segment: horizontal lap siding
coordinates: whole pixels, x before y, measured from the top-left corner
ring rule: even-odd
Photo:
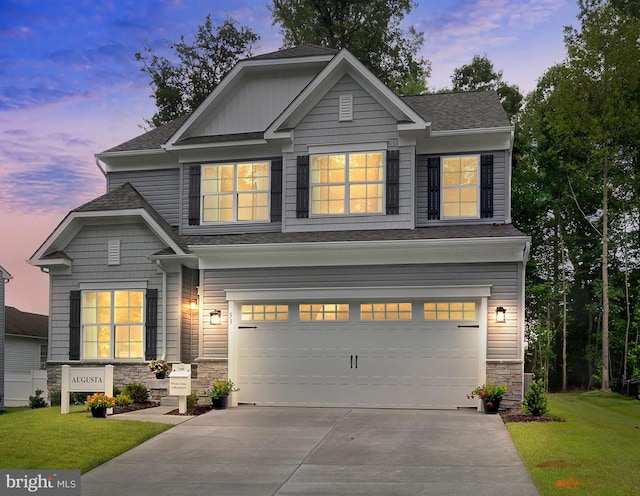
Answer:
[[[155,265],[147,260],[148,256],[165,247],[143,224],[130,224],[126,225],[94,226],[84,227],[64,250],[72,260],[72,275],[51,275],[51,305],[50,324],[51,332],[50,339],[51,361],[68,361],[69,343],[69,291],[79,289],[79,282],[94,282],[139,280],[148,281],[147,287],[159,290],[158,330],[162,324],[162,278]],[[118,238],[121,242],[121,266],[107,266],[107,242]],[[168,328],[177,332],[177,313],[168,309]]]
[[[286,154],[284,167],[285,189],[285,201],[284,206],[285,226],[284,230],[289,232],[364,229],[403,229],[412,228],[413,216],[412,210],[413,184],[412,174],[415,151],[414,147],[403,147],[400,151],[400,215],[385,215],[314,217],[310,212],[310,218],[296,219],[296,191],[297,155],[308,155],[309,146],[334,144],[339,145],[356,143],[385,142],[387,149],[394,149],[398,147],[397,121],[370,95],[366,92],[349,76],[344,76],[304,118],[296,127],[293,134],[295,139],[294,152]],[[338,103],[340,94],[353,94],[353,121],[345,122],[338,122]]]
[[[30,373],[31,369],[40,370],[40,349],[41,345],[46,345],[46,339],[40,339],[26,338],[14,336],[5,336],[5,343],[6,350],[5,359],[5,371],[15,373]]]
[[[119,172],[109,173],[108,178],[108,191],[114,190],[128,181],[171,226],[178,226],[179,220],[179,195],[180,191],[179,182],[179,168],[174,169],[150,170],[131,172]]]
[[[518,263],[493,263],[492,264],[422,265],[387,266],[359,268],[353,267],[296,268],[235,270],[207,270],[204,274],[205,298],[205,316],[215,308],[224,308],[224,316],[228,314],[227,304],[224,299],[224,289],[311,288],[333,287],[420,286],[492,285],[488,306],[488,359],[517,359],[519,336],[517,326],[518,317],[517,312]],[[223,325],[214,330],[209,324],[205,323],[204,335],[205,343],[205,356],[227,357],[227,322],[223,320]],[[508,308],[508,323],[499,325],[494,322],[495,308],[498,304]],[[448,298],[445,288],[441,297]]]
[[[447,155],[418,155],[416,159],[416,227],[443,225],[458,223],[454,220],[428,220],[427,203],[427,193],[428,189],[427,176],[427,159],[430,157],[442,157]],[[495,151],[493,152],[482,152],[482,154],[492,154],[494,158],[494,165],[493,170],[494,174],[493,197],[493,217],[488,219],[480,219],[476,222],[496,222],[501,223],[505,221],[506,215],[505,191],[507,190],[506,179],[506,151]],[[468,154],[481,154],[470,151]],[[465,219],[464,223],[470,222]]]

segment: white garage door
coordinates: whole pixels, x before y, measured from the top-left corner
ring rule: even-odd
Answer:
[[[339,406],[366,407],[431,408],[451,409],[461,406],[476,406],[465,397],[478,383],[479,351],[479,333],[476,302],[465,303],[474,307],[473,318],[457,319],[460,314],[455,310],[461,302],[437,303],[448,311],[430,314],[422,302],[403,303],[410,307],[410,316],[398,310],[398,303],[376,304],[376,320],[365,310],[373,309],[373,305],[359,303],[314,305],[314,311],[307,313],[309,305],[290,302],[279,306],[245,304],[239,306],[241,319],[237,325],[238,349],[238,401],[266,405]]]

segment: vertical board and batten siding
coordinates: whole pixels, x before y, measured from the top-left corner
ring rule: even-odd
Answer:
[[[370,95],[349,76],[344,76],[301,121],[294,129],[294,152],[286,154],[284,168],[285,191],[284,196],[284,230],[289,232],[308,231],[375,229],[405,229],[413,227],[412,199],[413,197],[412,168],[415,152],[414,147],[404,147],[400,149],[400,211],[399,215],[325,216],[314,217],[310,212],[309,218],[296,219],[296,158],[301,155],[308,155],[309,146],[322,145],[339,145],[363,143],[385,142],[387,149],[398,149],[397,121]],[[353,121],[338,121],[340,94],[353,94]]]
[[[506,178],[506,160],[507,152],[503,150],[496,150],[498,151],[477,153],[471,151],[466,155],[493,155],[493,218],[479,219],[472,221],[475,223],[503,223],[507,217],[505,192],[507,191]],[[432,157],[444,157],[446,154],[440,155],[418,155],[416,159],[416,193],[415,197],[416,211],[416,227],[423,227],[441,225],[449,225],[457,223],[469,223],[468,219],[458,221],[454,219],[446,220],[428,220],[428,186],[427,163],[428,159]],[[442,201],[442,194],[439,199]]]
[[[162,276],[158,271],[156,265],[148,260],[148,256],[165,247],[152,232],[143,224],[134,223],[119,225],[91,226],[84,227],[64,249],[72,261],[72,273],[68,275],[51,274],[50,339],[50,361],[67,361],[69,356],[69,291],[79,289],[79,283],[138,280],[147,282],[147,288],[159,290],[158,313],[158,330],[162,325]],[[108,240],[121,239],[121,265],[107,265],[107,252]],[[178,323],[178,314],[169,307],[167,311],[167,329],[177,333]],[[178,291],[177,280],[173,283],[171,274],[167,274],[167,286],[173,291]],[[176,295],[169,294],[169,301],[175,301]]]
[[[180,190],[179,183],[180,179],[179,174],[179,168],[173,169],[149,170],[130,172],[110,172],[107,177],[108,185],[108,191],[112,191],[128,181],[160,215],[172,226],[178,226],[179,222],[179,208],[180,202],[179,198]]]
[[[520,337],[518,330],[518,305],[519,263],[488,263],[484,264],[456,264],[376,266],[374,271],[371,267],[323,267],[260,269],[204,270],[204,315],[216,308],[223,309],[223,325],[214,328],[206,322],[203,330],[204,356],[219,358],[227,358],[227,323],[228,307],[223,290],[288,288],[357,287],[378,287],[491,285],[491,296],[488,301],[488,359],[520,359]],[[493,311],[498,304],[508,308],[507,324],[495,324]],[[447,290],[443,288],[442,299],[449,299]],[[396,301],[391,293],[389,301]]]
[[[181,172],[182,178],[180,183],[182,188],[180,235],[211,235],[234,234],[256,233],[269,232],[281,232],[281,222],[260,221],[254,222],[235,222],[198,225],[189,225],[189,170],[191,165],[200,165],[202,164],[181,164]],[[270,161],[280,159],[280,157],[271,157],[257,156],[251,159],[243,159],[243,161]],[[240,161],[229,160],[225,161],[215,160],[203,163],[232,163]],[[200,196],[200,216],[201,214],[202,199]]]

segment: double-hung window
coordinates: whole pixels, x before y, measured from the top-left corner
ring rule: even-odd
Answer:
[[[142,359],[144,355],[144,312],[145,292],[141,290],[103,290],[98,291],[83,291],[81,301],[82,359],[106,359],[129,358]]]
[[[442,189],[443,197],[443,218],[479,218],[479,156],[459,156],[443,157],[442,161],[443,167],[443,185]]]
[[[270,162],[263,162],[216,164],[202,166],[202,222],[231,222],[269,221],[269,202]]]
[[[311,155],[311,215],[343,215],[376,214],[383,213],[384,203],[384,171],[385,151],[364,152]]]

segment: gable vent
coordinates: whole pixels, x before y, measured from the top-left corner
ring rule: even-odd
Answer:
[[[353,121],[353,94],[344,94],[339,96],[339,121]]]
[[[108,265],[120,265],[120,240],[108,240]]]

